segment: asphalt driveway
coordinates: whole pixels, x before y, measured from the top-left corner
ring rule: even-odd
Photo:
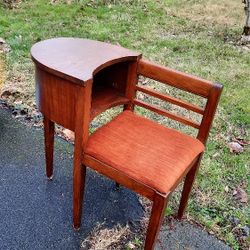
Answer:
[[[0,249],[79,249],[81,242],[98,223],[104,223],[105,227],[112,227],[118,224],[136,224],[142,217],[144,212],[136,194],[124,188],[117,191],[113,182],[99,175],[92,171],[88,171],[87,176],[85,199],[81,229],[75,232],[72,227],[72,162],[73,146],[57,137],[55,145],[54,176],[53,181],[48,181],[45,176],[43,141],[43,131],[25,125],[14,119],[8,111],[0,108],[0,207]],[[224,244],[200,229],[186,223],[175,222],[175,226],[171,230],[167,227],[162,229],[157,249],[230,249]]]

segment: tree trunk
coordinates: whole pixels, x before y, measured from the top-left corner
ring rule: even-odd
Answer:
[[[245,3],[245,8],[246,18],[246,22],[243,33],[246,36],[250,36],[250,0],[243,0],[243,3]]]

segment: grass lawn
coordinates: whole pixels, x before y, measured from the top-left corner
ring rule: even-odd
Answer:
[[[12,9],[5,8],[0,1],[0,36],[11,46],[11,51],[2,58],[0,53],[0,72],[5,69],[6,80],[3,88],[12,91],[9,101],[21,100],[21,105],[31,107],[34,103],[34,72],[29,52],[31,47],[35,42],[52,37],[65,36],[81,37],[114,43],[143,53],[144,57],[170,67],[183,71],[217,82],[221,82],[224,86],[224,90],[211,134],[207,146],[207,150],[192,195],[187,213],[189,217],[205,226],[208,230],[224,240],[235,249],[247,249],[250,242],[250,236],[245,236],[244,228],[250,227],[250,210],[249,203],[241,202],[239,189],[250,195],[250,156],[249,144],[244,146],[244,150],[241,154],[230,153],[228,143],[234,140],[250,142],[250,51],[236,45],[237,40],[241,35],[244,24],[244,15],[242,1],[228,0],[164,0],[160,1],[148,0],[143,1],[135,0],[59,1],[40,0],[32,1],[26,0]],[[173,194],[167,214],[174,213],[178,203],[179,192]]]

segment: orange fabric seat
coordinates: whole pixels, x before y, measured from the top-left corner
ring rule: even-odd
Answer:
[[[135,114],[130,111],[124,111],[115,118],[109,123],[99,129],[90,136],[85,151],[86,154],[95,158],[134,179],[153,188],[160,193],[167,194],[173,187],[178,179],[180,178],[191,163],[200,153],[204,151],[204,145],[198,140],[187,135],[181,133],[173,129],[167,128],[150,120]]]

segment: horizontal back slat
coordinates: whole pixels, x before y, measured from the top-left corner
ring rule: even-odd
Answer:
[[[213,86],[213,83],[209,81],[201,79],[197,77],[184,73],[171,69],[167,67],[161,66],[151,62],[141,59],[138,64],[138,68],[137,70],[138,74],[155,80],[172,86],[192,93],[206,98],[209,96],[209,93]]]
[[[197,106],[184,101],[178,99],[173,97],[168,96],[168,95],[157,92],[148,88],[137,86],[136,85],[136,90],[142,92],[160,99],[176,105],[192,111],[202,115],[204,112],[205,111],[201,108]]]
[[[181,117],[172,113],[157,107],[139,100],[134,100],[134,104],[136,105],[150,110],[164,116],[169,117],[169,118],[177,121],[195,128],[198,129],[200,128],[200,125],[198,123],[194,122],[187,118]]]

